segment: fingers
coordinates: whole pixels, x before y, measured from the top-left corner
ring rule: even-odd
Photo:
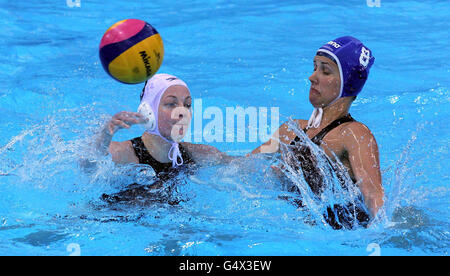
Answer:
[[[123,128],[128,129],[134,124],[142,124],[147,122],[148,120],[146,117],[141,114],[136,112],[131,112],[123,111],[114,115],[111,119],[108,124],[107,129],[109,131],[110,135],[114,135],[115,132],[119,129]]]
[[[127,122],[134,124],[142,124],[147,122],[149,120],[146,117],[139,113],[133,112],[129,112],[128,115],[127,120],[128,118]]]
[[[113,124],[109,123],[108,126],[108,130],[110,135],[114,135],[115,131],[115,128]]]
[[[112,119],[111,122],[114,126],[117,126],[123,128],[129,129],[130,127],[131,126],[127,124],[123,121],[116,119]]]
[[[142,119],[146,118],[140,113],[136,112],[128,112],[124,111],[120,113],[126,116],[131,118],[133,117]]]
[[[146,117],[139,113],[133,113],[134,116],[137,117],[138,121],[138,124],[142,124],[148,122],[148,119]]]
[[[129,128],[131,125],[136,124],[140,124],[145,123],[149,120],[146,117],[139,113],[135,112],[130,112],[122,111],[124,112],[120,112],[113,116],[112,120],[111,120],[115,125],[120,126],[124,128]]]

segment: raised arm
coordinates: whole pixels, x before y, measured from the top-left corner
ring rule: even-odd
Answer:
[[[122,111],[114,115],[102,128],[93,140],[93,145],[94,153],[92,154],[103,156],[111,154],[112,160],[116,163],[137,163],[138,161],[133,151],[130,141],[118,142],[113,142],[112,139],[114,135],[118,130],[123,128],[128,129],[134,124],[145,123],[146,119],[139,113]],[[91,158],[83,158],[80,162],[81,167],[88,169],[95,167],[95,162]]]
[[[354,123],[343,129],[342,133],[344,136],[344,147],[347,152],[352,170],[358,186],[362,193],[365,202],[372,216],[375,217],[378,211],[383,205],[384,190],[383,189],[380,168],[378,147],[375,139],[373,135],[367,127],[360,123]]]
[[[128,129],[134,124],[138,124],[145,123],[145,118],[141,114],[134,112],[129,112],[123,111],[114,115],[103,127],[97,137],[95,141],[95,147],[98,152],[102,154],[107,155],[111,144],[113,135],[120,129],[124,128]]]

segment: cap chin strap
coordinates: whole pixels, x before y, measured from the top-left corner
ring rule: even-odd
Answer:
[[[171,147],[168,152],[168,158],[171,162],[172,160],[172,167],[174,168],[180,166],[184,163],[179,147],[179,143],[178,142],[170,141],[164,137],[158,132],[160,131],[148,131],[147,129],[147,133],[156,135],[160,137],[167,142],[171,144]]]
[[[308,121],[307,129],[308,128],[318,128],[320,125],[323,115],[323,108],[321,107],[319,108],[314,108],[314,109],[310,118]],[[330,106],[334,103],[339,99],[341,98],[341,94],[343,93],[340,93],[340,95],[326,106],[324,107]]]
[[[314,109],[310,118],[308,122],[307,128],[318,128],[320,125],[322,119],[323,113],[323,108],[314,108]]]
[[[184,163],[181,153],[179,149],[179,144],[176,142],[170,141],[165,138],[161,135],[158,135],[161,137],[166,141],[170,143],[171,143],[171,147],[168,152],[168,159],[172,161],[172,167],[174,168],[180,166]]]
[[[180,151],[179,148],[179,144],[176,142],[172,142],[172,145],[168,153],[168,157],[172,162],[172,167],[174,167],[181,166],[183,163],[184,162]],[[177,161],[180,160],[180,162]]]

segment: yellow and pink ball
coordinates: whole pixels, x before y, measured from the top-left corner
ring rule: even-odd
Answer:
[[[144,82],[153,76],[158,70],[162,63],[164,55],[164,50],[162,38],[155,28],[145,21],[134,19],[126,19],[118,22],[111,26],[105,33],[101,41],[99,49],[100,59],[105,70],[111,77],[123,83],[131,84],[135,84]]]

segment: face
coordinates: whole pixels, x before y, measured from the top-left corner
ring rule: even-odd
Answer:
[[[161,99],[158,112],[158,119],[159,131],[161,135],[178,143],[185,135],[188,129],[192,117],[191,108],[191,97],[188,89],[183,86],[176,85],[168,88],[164,93]]]
[[[308,78],[311,82],[311,86],[309,95],[309,99],[312,105],[317,108],[326,106],[332,102],[339,95],[341,82],[340,77],[339,69],[336,63],[326,57],[320,56],[315,56],[314,61],[314,73]]]

